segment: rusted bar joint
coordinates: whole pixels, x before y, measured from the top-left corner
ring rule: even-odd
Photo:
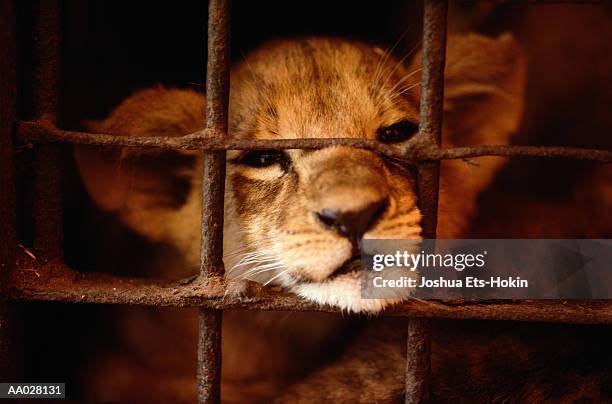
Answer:
[[[20,147],[26,147],[30,144],[53,142],[60,142],[100,146],[203,150],[215,151],[223,150],[284,149],[317,149],[333,146],[346,146],[371,150],[386,156],[411,161],[430,161],[450,159],[462,159],[489,156],[512,157],[550,157],[565,158],[612,163],[612,150],[606,150],[553,146],[510,146],[500,145],[445,148],[409,142],[404,149],[383,144],[375,140],[359,138],[280,139],[264,140],[223,137],[224,133],[211,129],[207,129],[177,137],[163,137],[157,136],[143,137],[121,136],[70,131],[66,131],[44,125],[39,122],[21,121],[18,125],[18,139]]]

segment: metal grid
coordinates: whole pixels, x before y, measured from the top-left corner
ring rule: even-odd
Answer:
[[[446,35],[447,0],[425,0],[424,14],[421,114],[419,134],[401,149],[362,139],[235,140],[226,136],[229,78],[229,0],[209,0],[206,126],[204,130],[177,138],[161,137],[126,137],[59,130],[56,125],[57,91],[60,80],[60,5],[58,0],[39,0],[35,8],[34,33],[33,105],[36,117],[35,121],[16,121],[16,76],[15,2],[2,0],[0,95],[2,99],[1,131],[0,214],[1,261],[0,278],[3,299],[0,303],[0,379],[6,380],[10,373],[12,301],[53,301],[187,307],[199,307],[198,399],[201,404],[220,401],[221,337],[222,309],[236,307],[260,310],[338,311],[331,307],[320,306],[290,295],[274,292],[254,284],[244,297],[226,296],[222,255],[225,149],[315,149],[336,145],[363,148],[418,164],[417,190],[420,208],[424,215],[423,226],[424,237],[435,238],[440,160],[485,156],[508,156],[562,157],[612,163],[612,151],[558,147],[494,146],[440,148]],[[62,262],[62,218],[58,143],[62,142],[106,146],[143,147],[204,150],[203,195],[201,261],[199,277],[191,283],[181,284],[142,279],[119,278],[101,274],[79,274]],[[384,314],[410,317],[406,377],[406,402],[427,402],[429,395],[429,370],[430,318],[460,318],[612,324],[612,303],[604,301],[431,301],[408,301],[389,310]],[[36,231],[34,246],[38,259],[34,260],[19,251],[15,210],[14,145],[36,145],[34,222]]]

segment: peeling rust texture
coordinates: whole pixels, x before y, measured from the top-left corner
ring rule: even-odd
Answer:
[[[346,146],[371,150],[383,155],[409,161],[431,161],[447,159],[461,159],[488,156],[513,157],[519,156],[530,157],[556,157],[605,162],[612,162],[612,151],[569,147],[511,146],[486,146],[443,148],[433,145],[424,145],[416,140],[408,143],[406,147],[402,148],[386,145],[374,140],[345,138],[253,140],[249,139],[223,138],[224,133],[208,129],[178,137],[149,136],[145,137],[121,136],[60,130],[40,122],[21,121],[18,125],[18,139],[20,145],[58,142],[90,145],[174,149],[211,150],[294,149],[319,149],[332,146]]]
[[[407,352],[411,353],[407,356],[406,371],[406,393],[405,402],[412,404],[429,402],[430,388],[428,381],[430,370],[430,355],[431,335],[430,320],[422,318],[410,318],[408,326]]]
[[[59,101],[58,94],[60,79],[60,54],[61,50],[60,23],[60,6],[58,0],[38,0],[35,4],[33,31],[33,82],[32,86],[33,114],[40,120],[48,125],[56,125]],[[63,222],[60,163],[61,159],[61,146],[52,144],[39,147],[36,151],[33,186],[35,195],[33,205],[34,228],[35,234],[34,246],[38,256],[44,259],[63,259]]]
[[[228,122],[230,58],[229,44],[230,34],[230,9],[229,0],[210,0],[208,11],[208,32],[207,43],[208,55],[206,77],[206,128],[214,139],[222,139],[227,132]],[[223,234],[226,163],[226,150],[205,152],[203,162],[202,213],[200,263],[200,283],[212,277],[222,277],[224,273],[223,258]],[[199,327],[197,380],[198,400],[200,404],[217,403],[221,401],[221,334],[222,312],[218,310],[212,310],[201,308],[199,314]]]
[[[446,46],[447,12],[448,0],[425,0],[424,5],[422,44],[423,42],[419,134],[416,140],[420,144],[437,148],[441,146],[443,111],[444,74]],[[411,404],[429,402],[430,374],[430,320],[418,318],[410,318],[407,342],[407,363],[405,379],[405,402]],[[420,162],[417,167],[417,199],[422,218],[421,224],[423,237],[430,239],[436,238],[439,185],[440,160]]]
[[[341,313],[337,308],[308,301],[292,294],[287,294],[253,282],[240,283],[238,287],[218,276],[204,280],[200,278],[188,283],[118,277],[99,273],[80,273],[72,270],[64,264],[56,262],[40,263],[23,254],[19,262],[18,269],[12,272],[6,292],[8,300],[21,302],[34,301],[56,301],[76,303],[116,304],[174,307],[196,307],[221,310],[234,308],[258,310],[291,311],[317,311]],[[525,300],[521,301],[495,300],[486,301],[448,300],[410,300],[388,308],[382,315],[429,318],[476,319],[591,324],[612,324],[612,301],[604,300],[575,301],[571,300]]]
[[[201,229],[200,274],[205,277],[224,274],[224,268],[222,259],[223,255],[224,192],[225,176],[225,152],[211,152],[204,155],[202,219]]]
[[[15,263],[17,240],[17,231],[14,166],[12,143],[15,119],[17,90],[16,86],[17,70],[16,25],[15,1],[0,1],[0,140],[0,380],[18,380],[17,371],[15,364],[23,362],[18,358],[15,346],[16,338],[17,321],[13,304],[5,301],[8,278],[15,267]]]

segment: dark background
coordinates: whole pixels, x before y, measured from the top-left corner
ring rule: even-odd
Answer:
[[[451,11],[451,27],[457,31],[477,31],[493,35],[508,30],[512,31],[523,45],[529,59],[526,117],[522,130],[516,135],[516,143],[611,148],[612,119],[608,110],[612,102],[612,47],[604,40],[612,37],[610,5],[548,6],[462,2]],[[63,71],[61,125],[67,128],[79,129],[81,120],[102,118],[120,101],[136,89],[158,83],[182,87],[202,88],[205,62],[206,1],[143,2],[70,0],[64,2],[63,43],[62,55]],[[498,176],[493,187],[482,196],[480,214],[475,220],[474,237],[518,237],[528,233],[536,237],[583,237],[593,232],[583,226],[585,221],[599,227],[601,237],[612,234],[609,213],[592,198],[575,196],[589,192],[583,186],[600,165],[561,160],[546,161],[515,159]],[[416,1],[365,2],[320,0],[303,2],[234,0],[232,20],[232,59],[237,61],[261,42],[271,38],[308,35],[329,35],[355,38],[389,47],[399,40],[395,53],[401,56],[417,44],[421,28],[421,3]],[[26,381],[67,382],[69,396],[79,395],[76,384],[82,359],[113,330],[106,307],[37,303],[23,306]],[[66,239],[66,260],[72,266],[82,271],[93,270],[135,275],[149,262],[154,261],[157,251],[168,246],[152,246],[125,230],[114,218],[97,211],[83,190],[68,147],[65,151]],[[32,1],[19,1],[19,12],[22,88],[28,89],[28,47],[31,40],[30,13]],[[27,207],[32,199],[27,187],[30,157],[27,152],[17,157],[21,176],[22,238],[27,245],[30,237]],[[22,117],[29,117],[28,95],[22,92],[20,99]],[[110,225],[100,232],[92,231],[104,222]],[[99,245],[112,246],[101,254]],[[533,222],[538,222],[537,232],[533,232]],[[575,216],[583,219],[575,226]]]
[[[67,2],[65,73],[70,78],[65,87],[65,105],[71,105],[65,116],[67,124],[75,124],[84,116],[101,116],[134,89],[159,83],[175,86],[201,87],[205,76],[207,1],[152,2],[144,3],[117,1],[84,1],[74,0]],[[404,28],[404,15],[420,15],[418,2],[390,2],[384,5],[372,2],[326,1],[293,2],[289,1],[258,1],[238,0],[233,2],[231,43],[232,61],[239,62],[246,53],[269,38],[311,35],[347,36],[376,43],[386,44],[395,42],[407,28],[409,38],[415,41],[420,29],[418,18]],[[404,43],[400,43],[398,51],[402,51]]]

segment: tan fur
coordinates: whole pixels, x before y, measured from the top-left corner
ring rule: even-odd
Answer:
[[[381,217],[365,232],[364,238],[420,238],[420,214],[417,208],[412,174],[372,152],[344,147],[332,147],[317,151],[289,150],[290,167],[249,168],[236,162],[245,152],[229,152],[226,205],[225,262],[229,277],[277,284],[314,301],[336,305],[347,311],[377,312],[395,301],[360,299],[358,280],[351,274],[330,276],[354,254],[348,239],[322,226],[313,213],[327,207],[357,210],[386,197],[390,202]],[[229,134],[239,138],[376,138],[378,129],[404,119],[417,123],[420,75],[418,54],[410,69],[378,48],[338,39],[311,39],[270,43],[250,55],[232,71]],[[109,152],[80,146],[75,152],[85,186],[102,209],[115,212],[133,229],[152,240],[169,242],[181,250],[189,266],[197,265],[199,244],[200,190],[200,160],[198,152],[174,155],[188,159],[180,163],[173,160],[151,164],[166,153],[119,150]],[[481,142],[507,144],[521,117],[524,67],[518,47],[508,35],[493,39],[470,35],[449,39],[444,136],[444,145],[467,145]],[[344,321],[335,317],[295,313],[283,320],[281,313],[247,314],[229,311],[224,319],[224,393],[227,400],[251,402],[278,394],[278,387],[302,375],[330,338],[346,327]],[[204,97],[192,91],[158,87],[137,92],[121,104],[107,119],[92,126],[96,131],[126,135],[149,136],[158,135],[179,136],[202,128]],[[475,198],[499,166],[499,158],[480,159],[478,167],[463,161],[445,162],[442,167],[439,237],[461,236],[474,209]],[[107,399],[126,399],[131,381],[116,380],[115,391],[104,385]],[[172,338],[178,335],[193,335],[193,325],[179,325],[171,314],[165,326]],[[166,384],[165,395],[183,391],[189,383]],[[176,189],[172,179],[190,179],[189,190]],[[169,265],[166,278],[178,278],[187,275]],[[303,353],[301,361],[288,360],[296,349]],[[375,397],[384,387],[372,386],[367,396]],[[168,366],[162,363],[149,366],[158,372]],[[363,365],[364,357],[352,359]]]

